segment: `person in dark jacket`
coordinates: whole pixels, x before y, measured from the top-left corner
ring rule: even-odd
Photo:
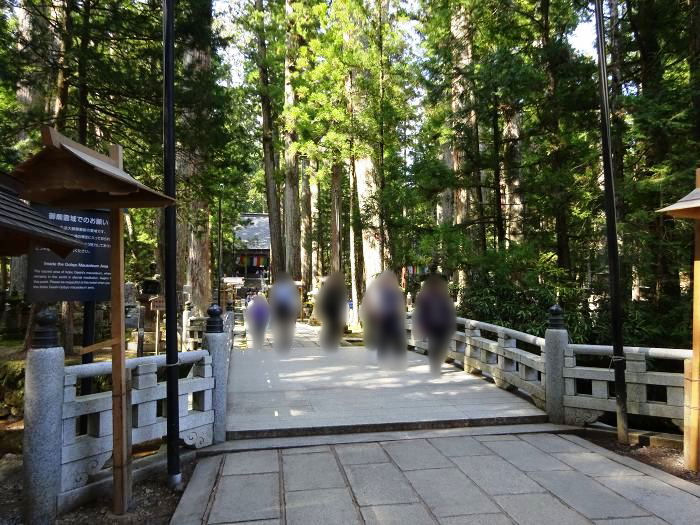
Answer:
[[[300,299],[298,294],[298,290],[294,282],[286,272],[281,272],[276,278],[270,292],[271,324],[275,349],[282,352],[286,352],[291,348],[295,331],[296,320],[300,311]]]
[[[317,299],[319,316],[322,324],[320,336],[320,341],[322,348],[329,350],[334,350],[338,348],[346,322],[347,310],[347,302],[348,298],[344,275],[339,272],[333,272],[326,280],[323,284]]]
[[[378,360],[383,365],[388,365],[393,368],[405,367],[406,357],[405,310],[405,299],[395,274],[390,271],[385,271],[376,278],[366,293],[362,311],[365,325],[365,330],[368,336],[368,343],[376,347]]]
[[[447,283],[443,277],[437,274],[429,274],[417,296],[413,318],[414,337],[421,338],[427,338],[428,344],[428,352],[431,374],[440,376],[442,364],[447,356],[449,343],[456,329],[456,315],[454,303],[448,292]]]

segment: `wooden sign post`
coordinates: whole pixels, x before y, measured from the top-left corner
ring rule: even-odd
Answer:
[[[130,411],[126,374],[125,334],[124,271],[124,216],[122,208],[112,208],[110,215],[111,247],[111,336],[113,341],[112,348],[112,403],[113,439],[114,512],[119,515],[128,512],[131,498],[131,427],[128,415]],[[113,144],[110,148],[110,157],[118,169],[123,169],[123,148]]]
[[[119,515],[128,511],[131,493],[131,477],[128,467],[130,463],[129,436],[130,425],[127,416],[127,391],[124,335],[125,331],[124,298],[124,268],[123,243],[124,221],[122,208],[112,209],[110,216],[112,254],[111,263],[111,335],[113,340],[112,349],[112,408],[113,430],[113,464],[114,486],[114,512]]]
[[[13,175],[23,182],[22,198],[45,205],[72,209],[105,208],[110,210],[109,221],[111,248],[110,256],[111,340],[88,346],[85,351],[94,351],[110,344],[112,351],[112,387],[114,510],[115,514],[125,514],[129,509],[131,494],[131,415],[130,382],[127,374],[125,352],[124,257],[124,208],[159,208],[172,205],[175,199],[148,188],[123,171],[123,153],[120,145],[110,146],[109,156],[101,154],[67,138],[54,129],[44,127],[42,131],[44,146],[42,150],[15,168]]]

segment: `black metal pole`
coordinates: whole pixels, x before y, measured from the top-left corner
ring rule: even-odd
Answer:
[[[222,241],[222,194],[224,185],[220,183],[220,187],[218,203],[218,250],[217,273],[218,284],[217,285],[217,301],[220,306],[221,304],[221,298],[222,276],[223,276],[222,269],[223,248]]]
[[[178,385],[179,375],[177,337],[176,244],[176,205],[171,205],[164,210],[165,225],[164,282],[166,323],[167,413],[167,465],[169,486],[174,487],[181,483],[179,448],[179,408]],[[164,187],[166,195],[176,197],[175,175],[175,123],[174,100],[174,16],[175,0],[163,0],[163,66],[164,72],[163,83]]]
[[[620,292],[620,274],[616,222],[615,188],[612,172],[611,133],[609,109],[605,43],[602,0],[595,0],[595,12],[598,54],[601,122],[602,152],[604,178],[606,223],[611,311],[611,325],[613,344],[613,354],[612,363],[614,367],[615,387],[617,411],[617,424],[618,440],[622,443],[628,443],[627,396],[625,374],[626,364],[624,356],[622,331],[623,323],[623,316]]]

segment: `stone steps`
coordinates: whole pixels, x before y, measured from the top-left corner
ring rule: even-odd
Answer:
[[[323,425],[271,428],[228,430],[226,434],[227,440],[237,440],[327,435],[388,432],[401,431],[463,428],[548,423],[548,418],[546,414],[540,415],[527,415],[492,417],[445,419],[439,419],[424,421],[398,421],[390,422],[368,423]]]
[[[226,442],[201,449],[197,451],[198,457],[205,457],[239,451],[302,447],[335,444],[360,443],[409,439],[462,436],[471,436],[544,433],[567,433],[581,431],[579,427],[564,425],[559,425],[543,422],[492,425],[486,426],[464,426],[453,428],[438,427],[418,429],[388,430],[383,431],[348,433],[333,433],[309,435],[266,437],[260,437],[230,440]]]

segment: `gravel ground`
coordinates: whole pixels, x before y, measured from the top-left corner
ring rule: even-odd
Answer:
[[[613,437],[594,436],[586,435],[586,439],[598,445],[622,455],[627,456],[676,476],[683,479],[694,483],[700,485],[700,473],[695,473],[685,468],[682,451],[669,448],[659,447],[652,447],[637,445],[622,445]]]
[[[168,488],[165,474],[134,484],[132,510],[126,516],[116,516],[111,513],[111,499],[97,500],[59,517],[56,523],[62,525],[146,524],[151,525],[167,524],[175,510],[181,496],[181,492],[174,492]],[[22,525],[22,455],[6,454],[0,460],[0,525]],[[185,483],[189,480],[194,464],[183,465],[183,479]]]

